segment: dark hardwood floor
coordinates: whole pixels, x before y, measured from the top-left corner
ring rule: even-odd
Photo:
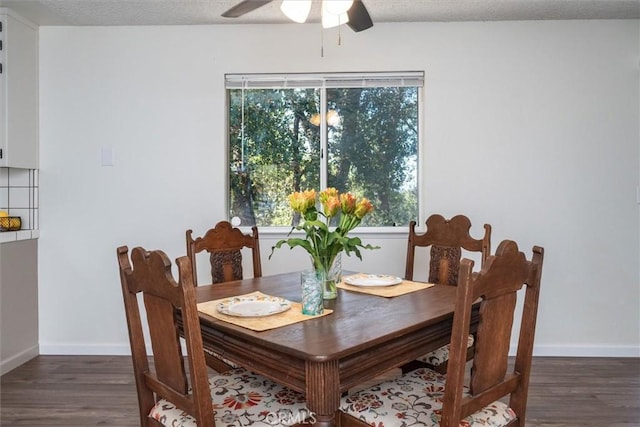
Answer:
[[[130,358],[123,356],[40,356],[2,376],[0,387],[0,423],[2,427],[27,426],[138,426],[137,402]],[[640,427],[640,358],[534,358],[528,405],[527,427],[575,426],[622,427]]]

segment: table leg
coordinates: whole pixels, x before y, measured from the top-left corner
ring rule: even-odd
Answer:
[[[337,359],[325,362],[317,362],[307,361],[306,366],[306,399],[308,408],[315,419],[315,426],[324,427],[332,427],[336,425],[336,413],[338,410],[341,396],[340,389],[339,367]]]

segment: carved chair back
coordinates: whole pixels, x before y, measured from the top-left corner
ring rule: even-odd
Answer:
[[[256,226],[252,226],[252,234],[245,234],[239,229],[234,227],[227,221],[219,221],[215,227],[207,231],[204,236],[193,239],[191,230],[187,230],[186,234],[187,254],[192,263],[193,275],[193,283],[197,285],[196,255],[200,252],[207,251],[210,259],[212,283],[219,283],[243,279],[242,248],[250,248],[252,252],[253,270],[253,277],[262,277],[258,230]]]
[[[176,259],[179,270],[179,282],[174,281],[171,271],[171,262],[162,251],[147,251],[140,247],[131,250],[131,264],[128,257],[128,247],[122,246],[117,249],[117,254],[131,349],[139,406],[140,426],[158,425],[148,414],[159,398],[164,398],[178,405],[196,419],[199,426],[215,427],[201,333],[196,304],[195,287],[192,282],[191,263],[186,256]],[[152,352],[153,365],[148,360],[138,296],[141,292],[144,303]],[[176,316],[179,309],[182,313],[189,377],[186,372]]]
[[[470,252],[480,252],[483,266],[485,260],[490,253],[490,245],[491,227],[488,223],[484,225],[485,233],[481,239],[475,239],[468,234],[471,227],[470,219],[463,215],[457,215],[448,220],[437,214],[433,214],[426,221],[426,231],[422,234],[416,234],[416,221],[411,221],[409,229],[406,262],[405,279],[413,280],[416,247],[430,247],[430,257],[428,281],[432,283],[455,285],[458,281],[458,273],[463,249]]]

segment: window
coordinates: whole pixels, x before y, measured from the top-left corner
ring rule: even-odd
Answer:
[[[374,213],[364,218],[362,226],[373,227],[406,226],[412,220],[418,220],[418,162],[420,102],[423,79],[423,72],[404,73],[249,75],[227,75],[229,155],[229,215],[243,226],[281,227],[294,225],[295,218],[286,198],[293,191],[334,187],[343,192],[348,191],[371,200],[375,207]]]

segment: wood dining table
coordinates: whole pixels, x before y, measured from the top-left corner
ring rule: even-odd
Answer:
[[[308,407],[316,426],[334,426],[342,393],[389,370],[403,365],[449,342],[451,333],[456,290],[456,286],[436,285],[429,288],[390,298],[339,289],[336,300],[324,300],[325,308],[333,310],[331,314],[260,332],[255,331],[220,320],[201,312],[200,319],[204,347],[245,368],[268,377],[278,383],[305,394]],[[301,300],[300,272],[289,273],[196,287],[198,303],[247,294],[256,291],[297,302]],[[477,319],[477,310],[470,329],[474,332]]]

